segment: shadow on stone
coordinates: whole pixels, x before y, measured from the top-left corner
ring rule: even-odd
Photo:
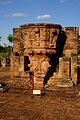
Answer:
[[[52,55],[49,54],[47,55],[50,59],[49,63],[51,66],[45,76],[44,81],[44,85],[47,84],[47,83],[50,78],[51,77],[52,77],[54,72],[57,72],[57,67],[59,64],[59,58],[63,56],[63,51],[66,40],[67,37],[65,33],[63,32],[65,31],[61,31],[59,34],[58,39],[56,46],[56,54],[50,54]]]

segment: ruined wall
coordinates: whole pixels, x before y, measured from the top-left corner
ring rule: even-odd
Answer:
[[[72,86],[72,82],[70,82],[70,79],[74,80],[75,84],[77,84],[77,63],[78,45],[78,31],[79,31],[78,27],[67,27],[63,28],[59,25],[53,24],[25,24],[27,25],[23,25],[18,28],[13,29],[13,53],[11,56],[11,71],[13,76],[24,77],[29,79],[31,78],[30,74],[31,72],[34,73],[34,85],[35,89],[39,88],[42,89],[46,84],[53,85],[58,85],[63,78],[67,81],[71,83]]]
[[[78,40],[79,28],[77,27],[65,27],[64,30],[67,37],[66,43],[64,48],[64,52],[65,56],[67,56],[71,58],[71,76],[74,81],[75,84],[77,84],[77,63],[78,49]]]

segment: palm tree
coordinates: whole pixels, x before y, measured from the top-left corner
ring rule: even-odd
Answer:
[[[11,44],[13,42],[13,38],[12,34],[9,34],[7,38]]]
[[[13,41],[13,37],[12,34],[9,34],[7,38],[10,43],[12,44]],[[11,53],[12,51],[12,45],[11,46]]]

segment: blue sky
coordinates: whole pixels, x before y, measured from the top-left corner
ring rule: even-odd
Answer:
[[[8,43],[8,42],[7,38],[8,34],[13,33],[12,29],[21,26],[19,25],[30,23],[46,23],[61,24],[63,27],[68,26],[79,26],[80,28],[80,0],[0,0],[0,36],[2,36],[2,43],[6,42],[7,45]]]

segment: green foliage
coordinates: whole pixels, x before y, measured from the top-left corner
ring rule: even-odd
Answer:
[[[13,42],[13,38],[12,34],[9,34],[7,38],[11,44]]]
[[[6,44],[4,42],[4,47],[0,45],[0,60],[4,58],[10,58],[10,54],[12,49],[12,46],[6,46]],[[7,38],[11,44],[13,42],[13,38],[12,34],[9,34]],[[0,37],[0,42],[1,40],[1,35]]]
[[[12,47],[10,46],[6,47],[0,46],[0,60],[4,58],[10,58],[10,55]]]

